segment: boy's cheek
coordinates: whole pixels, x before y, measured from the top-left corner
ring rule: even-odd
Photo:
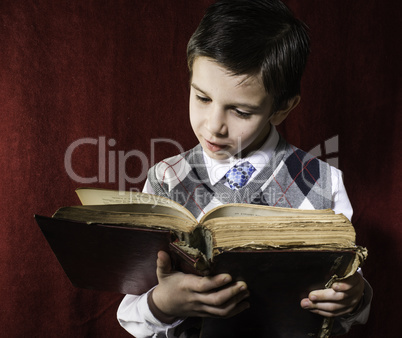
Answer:
[[[192,114],[190,111],[190,123],[193,131],[196,136],[198,137],[197,135],[199,131],[201,123],[199,116],[195,115],[197,114]]]

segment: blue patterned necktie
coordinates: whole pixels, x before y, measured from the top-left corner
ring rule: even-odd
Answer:
[[[231,189],[236,190],[241,188],[246,184],[253,173],[256,169],[252,166],[252,164],[247,161],[236,165],[227,172],[225,176],[229,185]]]

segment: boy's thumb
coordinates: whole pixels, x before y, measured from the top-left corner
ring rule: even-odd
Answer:
[[[167,253],[163,251],[159,251],[158,253],[157,264],[157,273],[158,277],[164,274],[170,274],[172,271],[172,269],[170,257]]]

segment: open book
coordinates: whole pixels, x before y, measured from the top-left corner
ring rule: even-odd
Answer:
[[[186,208],[166,198],[137,192],[121,192],[109,190],[83,188],[76,191],[83,205],[60,208],[52,217],[34,216],[56,256],[73,284],[80,287],[135,294],[142,294],[156,284],[156,257],[159,250],[170,252],[175,268],[184,272],[201,275],[230,273],[235,280],[245,280],[250,290],[253,311],[248,311],[250,324],[256,326],[260,322],[278,322],[282,321],[278,307],[284,306],[288,324],[294,321],[306,323],[310,320],[311,324],[303,332],[312,333],[321,328],[322,318],[300,308],[299,301],[312,290],[330,286],[335,279],[344,278],[354,273],[367,255],[366,249],[356,246],[354,227],[344,215],[337,215],[331,210],[303,210],[244,204],[227,204],[209,211],[198,222]],[[228,319],[225,331],[230,332],[234,324]],[[265,315],[263,320],[254,310],[258,308]],[[277,305],[271,305],[276,298]],[[290,335],[297,334],[291,330]]]

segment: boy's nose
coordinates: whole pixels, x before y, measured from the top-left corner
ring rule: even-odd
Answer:
[[[227,127],[225,113],[226,112],[222,109],[217,108],[215,109],[211,109],[211,110],[208,115],[207,121],[207,128],[209,132],[213,135],[220,136],[224,136],[226,135],[228,130]]]

